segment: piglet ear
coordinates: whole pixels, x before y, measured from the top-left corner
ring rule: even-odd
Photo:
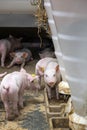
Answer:
[[[13,53],[10,53],[10,55],[13,59],[15,56],[15,52],[11,52]]]
[[[27,73],[25,69],[23,67],[22,69],[21,67],[20,72]]]
[[[21,37],[17,39],[20,43],[21,42],[23,38]]]
[[[9,38],[13,38],[13,37],[10,33]]]
[[[34,79],[31,74],[28,74],[28,79],[31,83]]]
[[[39,52],[39,56],[41,59],[44,58],[44,55],[40,53]]]
[[[31,82],[35,79],[33,78],[31,78],[30,81]]]
[[[44,73],[44,67],[40,67],[39,65],[39,70]]]
[[[55,69],[56,69],[56,72],[60,71],[59,70],[59,65],[57,65]]]
[[[22,56],[22,58],[27,58],[28,57],[28,53],[26,52],[24,52]]]

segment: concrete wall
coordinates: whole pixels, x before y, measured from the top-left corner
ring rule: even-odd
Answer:
[[[19,13],[24,14],[29,14],[33,12],[34,13],[37,8],[37,6],[32,5],[31,2],[33,0],[0,0],[0,13],[3,14],[1,13],[6,14],[4,13],[11,14],[15,14]]]
[[[34,15],[32,14],[0,14],[0,27],[36,27],[37,26],[36,23],[36,19]]]
[[[0,0],[0,27],[36,27],[35,20],[36,22],[35,16],[34,18],[34,13],[35,13],[37,9],[37,4],[36,6],[32,4],[31,5],[32,0]]]

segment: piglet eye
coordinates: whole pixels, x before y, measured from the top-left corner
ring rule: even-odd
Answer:
[[[34,81],[31,81],[31,83],[34,83]]]
[[[55,73],[53,76],[55,77]]]
[[[47,73],[45,76],[48,77]]]

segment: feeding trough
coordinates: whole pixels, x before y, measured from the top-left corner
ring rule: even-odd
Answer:
[[[66,103],[65,104],[64,100],[59,100],[53,99],[49,100],[48,97],[46,89],[44,89],[45,105],[46,107],[47,118],[54,117],[52,116],[57,117],[64,115],[63,114]]]
[[[69,126],[69,122],[68,118],[64,117],[53,117],[49,119],[50,129],[51,130],[70,130]]]

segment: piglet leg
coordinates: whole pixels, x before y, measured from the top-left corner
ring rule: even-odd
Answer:
[[[6,119],[10,119],[10,112],[9,105],[8,101],[4,101],[4,105],[6,113]]]
[[[5,73],[0,74],[0,78],[1,78],[7,74],[7,72],[3,72]]]
[[[20,89],[22,90],[19,92],[19,98],[18,96],[19,100],[18,103],[20,109],[24,108],[23,107],[23,98],[24,90]]]
[[[46,83],[47,94],[48,92],[48,98],[51,99],[51,89]]]
[[[2,54],[1,61],[1,67],[4,67],[5,57],[6,57],[6,53],[5,50]]]
[[[11,60],[13,61],[10,63],[11,64],[6,67],[8,68],[12,67],[15,63],[15,60]]]
[[[24,108],[23,107],[23,97],[21,95],[19,98],[19,103],[18,104],[20,109]]]
[[[56,94],[56,98],[59,99],[59,91],[57,85],[55,88]]]
[[[24,61],[21,66],[22,69],[25,65],[25,61]]]
[[[41,82],[42,78],[39,74],[39,84],[41,87]]]
[[[13,111],[15,116],[19,116],[18,107],[18,101],[14,101],[13,104]]]

